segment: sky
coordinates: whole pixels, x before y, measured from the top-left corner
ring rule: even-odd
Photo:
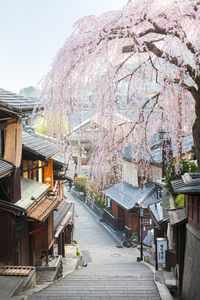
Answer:
[[[51,64],[57,52],[72,31],[73,25],[79,18],[89,15],[100,15],[106,11],[120,9],[127,3],[127,0],[0,0],[0,13],[1,11],[0,23],[0,87],[19,94],[20,89],[30,86],[37,87],[40,80],[50,69]]]

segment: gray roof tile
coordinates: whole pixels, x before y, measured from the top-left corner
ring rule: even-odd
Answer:
[[[18,95],[18,94],[5,90],[1,88],[0,89],[0,105],[1,105],[15,112],[21,114],[19,113],[31,112],[37,106],[37,102],[35,99]]]
[[[57,146],[54,144],[37,136],[30,135],[27,133],[23,132],[23,149],[32,153],[37,156],[38,154],[40,157],[40,159],[49,159],[53,156],[61,152],[61,149]]]
[[[185,173],[180,180],[172,181],[172,186],[174,190],[174,192],[179,193],[200,193],[200,173]]]
[[[18,206],[27,210],[44,194],[47,192],[50,187],[50,185],[48,184],[41,183],[37,181],[23,178],[21,178],[21,199],[15,203]]]
[[[117,184],[110,188],[104,191],[104,194],[110,198],[120,206],[124,208],[125,210],[129,210],[131,209],[139,202],[141,207],[147,208],[150,204],[158,202],[157,195],[156,186],[153,184],[148,184],[143,188],[139,188],[141,189],[132,186],[124,182]]]
[[[69,210],[71,206],[71,203],[67,202],[66,201],[58,211],[54,211],[53,216],[54,214],[54,230],[56,230],[60,223],[63,219]]]
[[[151,152],[150,152],[154,163],[161,163],[162,161],[162,144],[161,140],[158,140],[157,143],[151,144],[151,148],[153,146],[155,147],[151,149]],[[187,153],[191,151],[194,144],[193,142],[193,138],[192,134],[182,138],[182,154]],[[123,158],[130,160],[133,158],[133,151],[131,145],[128,146],[123,149],[123,150],[122,154]]]

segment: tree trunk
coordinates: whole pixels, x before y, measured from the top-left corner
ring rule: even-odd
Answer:
[[[200,92],[195,98],[195,109],[196,117],[195,121],[193,125],[193,136],[195,149],[197,160],[199,172],[200,170]]]

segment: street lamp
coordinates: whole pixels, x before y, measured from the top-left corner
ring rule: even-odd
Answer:
[[[144,214],[144,210],[141,206],[140,211],[140,261],[143,261],[143,246],[142,231],[143,220]]]
[[[164,129],[161,127],[158,132],[159,136],[159,140],[160,139],[162,144],[161,145],[162,149],[161,147],[161,153],[162,169],[162,178],[165,174],[163,173],[165,173],[165,169],[164,162],[165,164],[164,159],[165,159],[164,156],[165,156],[164,153],[164,137],[166,133]]]

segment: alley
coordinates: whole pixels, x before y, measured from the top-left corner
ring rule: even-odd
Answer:
[[[82,267],[73,273],[38,293],[32,295],[27,299],[34,300],[38,299],[49,300],[58,299],[87,300],[120,299],[124,300],[131,299],[150,299],[154,300],[161,299],[153,280],[153,275],[150,269],[142,263],[137,262],[138,251],[133,248],[119,248],[117,243],[104,229],[95,217],[85,208],[83,204],[67,191],[67,198],[74,201],[76,210],[75,217],[76,218],[74,239],[76,239],[85,260],[88,263],[86,267]]]

